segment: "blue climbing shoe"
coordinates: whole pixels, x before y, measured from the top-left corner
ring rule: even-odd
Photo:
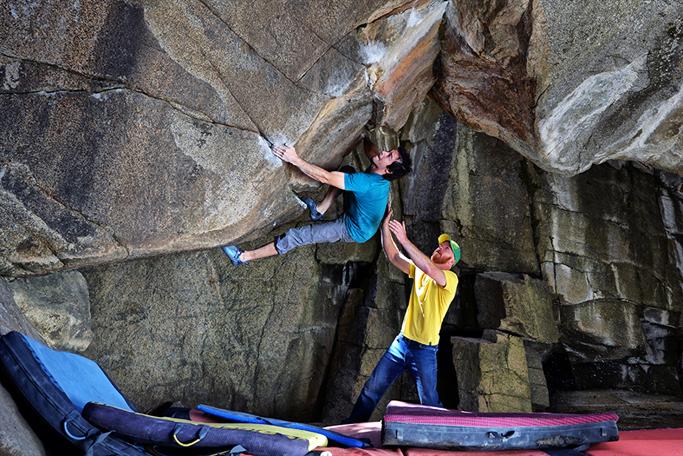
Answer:
[[[318,221],[323,218],[323,214],[317,211],[317,204],[312,198],[306,197],[299,197],[300,201],[301,201],[305,204],[309,211],[311,220]]]
[[[230,260],[234,266],[239,266],[246,263],[240,259],[240,255],[244,252],[238,247],[233,245],[222,246],[222,249],[225,254]]]

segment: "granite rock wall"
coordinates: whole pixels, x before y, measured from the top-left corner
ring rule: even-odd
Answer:
[[[0,0],[0,227],[0,331],[21,330],[53,346],[93,356],[142,410],[171,399],[190,405],[202,402],[290,419],[335,422],[345,417],[374,365],[399,330],[410,283],[383,258],[377,238],[359,245],[312,247],[236,269],[214,248],[230,241],[258,245],[305,218],[294,193],[321,196],[323,188],[271,155],[271,144],[295,144],[303,157],[330,170],[345,162],[367,166],[357,142],[370,131],[398,135],[413,156],[414,172],[392,186],[392,207],[420,248],[430,253],[441,231],[452,233],[463,247],[459,292],[443,323],[439,360],[439,393],[446,406],[486,411],[621,409],[624,425],[669,424],[681,411],[683,296],[683,190],[681,148],[681,2],[514,0],[495,1],[385,0],[242,3],[211,0],[175,1],[27,2]],[[23,417],[13,411],[0,424],[0,454],[45,454]],[[413,382],[405,375],[384,398],[374,417],[391,398],[416,400]],[[5,409],[15,410],[10,397],[0,390]]]
[[[0,2],[0,108],[5,114],[0,124],[0,275],[23,276],[166,253],[202,249],[246,238],[255,239],[291,219],[298,205],[292,191],[320,188],[272,155],[271,144],[296,144],[301,156],[324,167],[336,167],[358,139],[368,121],[397,130],[433,84],[432,66],[439,49],[438,31],[446,5],[440,1],[415,2],[388,0],[288,3],[284,2],[248,4],[212,1],[66,2],[57,0],[26,4],[9,0]]]
[[[271,155],[271,144],[296,144],[304,158],[326,167],[336,167],[361,136],[366,125],[399,131],[428,92],[462,123],[500,139],[545,170],[575,175],[609,159],[630,160],[681,173],[681,4],[660,0],[645,5],[635,1],[572,3],[549,0],[462,1],[396,0],[273,2],[249,4],[211,0],[65,2],[60,0],[32,3],[5,0],[0,5],[0,107],[5,114],[0,125],[0,275],[24,276],[173,252],[202,249],[239,240],[254,240],[293,218],[297,204],[292,192],[321,188]]]
[[[683,33],[683,4],[664,0],[651,2],[590,0],[582,2],[543,0],[468,1],[450,2],[446,12],[444,37],[437,66],[437,82],[433,93],[443,107],[474,129],[500,139],[542,168],[567,175],[579,174],[596,164],[615,159],[635,161],[680,174],[683,170],[681,134]]]
[[[441,333],[454,335],[453,357],[461,403],[483,410],[544,409],[551,405],[553,394],[568,396],[564,391],[636,391],[644,409],[665,396],[681,397],[681,265],[683,197],[680,177],[633,164],[610,162],[573,177],[549,173],[525,160],[501,142],[456,123],[433,106],[423,107],[422,115],[431,118],[416,148],[418,174],[401,183],[409,228],[424,250],[432,250],[438,231],[454,232],[463,249],[460,296],[447,316]],[[528,366],[518,364],[517,377],[526,378],[526,389],[508,388],[509,401],[490,400],[500,393],[484,373],[494,369],[490,359],[510,347],[509,337],[520,338]]]

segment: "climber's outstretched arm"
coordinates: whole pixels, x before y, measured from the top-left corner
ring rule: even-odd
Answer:
[[[284,161],[290,163],[298,168],[304,173],[315,180],[328,185],[344,190],[344,173],[335,171],[328,171],[318,166],[305,161],[299,157],[294,147],[290,146],[274,146],[273,149],[274,154]]]

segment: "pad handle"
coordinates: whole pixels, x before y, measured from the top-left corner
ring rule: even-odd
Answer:
[[[86,439],[88,437],[85,435],[79,436],[72,434],[68,427],[69,423],[73,420],[70,418],[68,418],[63,421],[62,427],[65,434],[71,439],[77,441],[82,441]]]
[[[185,448],[190,447],[198,443],[208,434],[209,430],[207,427],[201,427],[198,433],[197,438],[191,441],[187,442],[181,442],[178,437],[177,433],[178,434],[182,428],[177,424],[173,431],[172,437],[176,444],[180,446]]]
[[[74,441],[82,441],[100,433],[96,428],[91,427],[84,429],[84,424],[83,419],[79,412],[74,409],[66,415],[62,423],[62,429],[67,437]],[[72,430],[77,430],[79,435],[73,433]]]
[[[498,440],[505,441],[517,433],[513,430],[509,430],[504,432],[491,431],[487,432],[487,437],[491,440]]]

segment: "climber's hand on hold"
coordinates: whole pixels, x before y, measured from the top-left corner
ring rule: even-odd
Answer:
[[[273,146],[273,153],[282,160],[288,163],[295,164],[299,158],[298,154],[293,146],[281,145],[283,146]]]

